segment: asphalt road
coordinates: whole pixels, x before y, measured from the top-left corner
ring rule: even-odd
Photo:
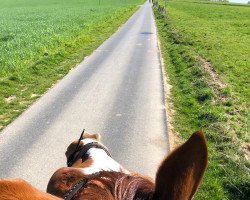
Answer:
[[[0,134],[0,178],[21,178],[25,179],[40,189],[45,190],[50,177],[56,169],[66,165],[65,151],[70,142],[78,138],[83,128],[90,132],[102,134],[102,141],[110,150],[113,158],[129,168],[153,177],[159,163],[168,150],[168,142],[162,73],[157,38],[156,29],[150,3],[145,3],[123,26],[88,57],[68,74],[65,78],[60,81]]]

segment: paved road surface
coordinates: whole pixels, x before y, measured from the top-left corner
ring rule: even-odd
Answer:
[[[65,166],[66,160],[64,154],[69,143],[78,137],[83,128],[90,132],[98,132],[102,134],[102,141],[110,150],[115,159],[131,169],[153,176],[160,161],[168,150],[168,139],[166,127],[166,121],[162,75],[159,53],[157,43],[157,37],[155,24],[152,13],[151,5],[146,3],[113,35],[87,58],[75,68],[62,80],[51,89],[0,134],[0,178],[24,178],[40,189],[45,190],[48,181],[53,172],[60,167]]]

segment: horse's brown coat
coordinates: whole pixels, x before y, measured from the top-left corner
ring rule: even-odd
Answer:
[[[195,132],[189,140],[167,156],[163,161],[158,170],[155,183],[150,179],[138,174],[131,173],[127,174],[120,172],[112,172],[106,171],[100,172],[97,176],[93,176],[81,190],[74,196],[73,200],[96,200],[100,199],[107,200],[182,200],[190,200],[196,192],[207,165],[207,148],[204,136],[201,131]],[[48,185],[47,191],[52,194],[57,196],[63,198],[78,181],[85,177],[92,176],[84,174],[83,168],[86,166],[91,166],[91,159],[86,163],[82,162],[80,158],[75,164],[74,167],[65,167],[57,170],[51,178]],[[22,200],[26,199],[49,200],[58,200],[59,198],[42,192],[36,189],[26,182],[21,180],[0,180],[0,200]],[[70,149],[68,147],[68,154]]]
[[[118,172],[101,172],[99,175],[93,178],[88,182],[84,188],[83,188],[75,195],[74,200],[78,200],[82,199],[93,200],[102,199],[109,200],[124,199],[128,200],[137,199],[152,199],[153,194],[154,190],[154,183],[149,179],[143,177],[139,175],[130,175]],[[60,197],[64,197],[67,192],[79,181],[83,178],[89,177],[84,175],[79,168],[69,168],[65,167],[58,170],[52,177],[48,185],[47,192],[51,193]]]
[[[25,181],[21,179],[8,180],[6,179],[0,179],[0,199],[3,200],[62,200],[59,198],[54,196],[47,193],[42,192],[35,188],[31,185]]]
[[[206,168],[208,156],[207,152],[207,148],[205,139],[201,131],[197,131],[199,132],[194,133],[188,141],[172,152],[163,161],[161,165],[158,170],[156,178],[156,193],[160,198],[158,199],[184,200],[187,199],[191,199],[195,193],[199,185]]]

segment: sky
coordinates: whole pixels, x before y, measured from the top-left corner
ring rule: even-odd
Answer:
[[[246,3],[250,0],[229,0],[229,2],[242,3]]]

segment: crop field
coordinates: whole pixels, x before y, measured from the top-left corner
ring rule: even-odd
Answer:
[[[43,94],[56,81],[64,76],[67,72],[95,49],[106,39],[123,23],[127,20],[143,1],[141,0],[42,0],[0,0],[0,131],[26,108],[37,98]]]
[[[155,13],[167,75],[169,84],[172,84],[171,96],[168,100],[172,106],[172,110],[174,131],[179,134],[179,138],[187,138],[195,130],[202,128],[208,141],[209,151],[209,165],[201,186],[195,198],[196,199],[212,199],[216,200],[229,199],[249,199],[250,195],[250,150],[249,117],[250,83],[249,85],[250,69],[250,6],[225,3],[216,3],[200,1],[178,1],[168,0],[166,4],[166,13],[161,11],[157,5],[155,7]],[[159,0],[158,3],[163,9],[165,6],[165,1]]]

